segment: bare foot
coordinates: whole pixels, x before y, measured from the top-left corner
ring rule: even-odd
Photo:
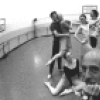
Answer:
[[[62,96],[73,92],[73,91],[70,87],[70,89],[66,89],[59,95]]]
[[[49,73],[47,78],[50,79],[51,79],[52,75],[50,74]]]
[[[49,82],[44,82],[44,83],[47,87],[51,86],[51,83]]]

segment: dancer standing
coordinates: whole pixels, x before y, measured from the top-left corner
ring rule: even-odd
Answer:
[[[86,19],[86,18],[85,14],[81,14],[79,18],[81,23],[77,30],[76,30],[75,34],[75,38],[82,44],[81,47],[81,57],[80,64],[81,66],[82,59],[85,53],[92,49],[92,48],[89,42],[89,25]],[[81,34],[82,36],[82,40],[80,39],[78,35]]]
[[[59,52],[60,46],[60,39],[57,35],[57,34],[61,34],[62,33],[60,25],[60,21],[58,19],[58,15],[56,11],[52,11],[50,15],[50,16],[52,20],[52,22],[50,27],[51,33],[52,31],[53,38],[52,51],[52,57]],[[51,63],[49,67],[49,71],[48,78],[49,80],[51,78],[54,67],[54,65],[55,61]],[[58,69],[61,70],[61,58],[59,58],[58,61]]]
[[[91,10],[90,14],[91,20],[90,19],[89,24],[90,38],[90,43],[93,48],[96,48],[98,43],[98,37],[100,34],[100,19],[98,18],[99,16],[99,12],[96,10]]]

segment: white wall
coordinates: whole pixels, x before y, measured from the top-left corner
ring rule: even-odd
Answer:
[[[33,23],[32,22],[33,18],[38,17],[36,18],[41,19],[49,16],[49,13],[53,10],[55,10],[59,12],[59,13],[66,14],[80,14],[82,11],[82,5],[96,5],[100,6],[99,1],[100,0],[0,0],[0,18],[6,18],[7,24],[7,31],[17,30],[17,29],[29,26]],[[100,10],[100,7],[99,8]]]

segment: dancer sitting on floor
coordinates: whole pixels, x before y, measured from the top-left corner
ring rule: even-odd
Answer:
[[[82,63],[82,75],[83,81],[78,80],[80,79],[76,79],[72,82],[76,85],[68,89],[64,89],[66,90],[59,95],[63,95],[74,92],[76,93],[74,94],[78,93],[76,94],[82,97],[82,100],[99,100],[100,98],[100,62],[99,64],[100,60],[100,50],[98,49],[92,49],[92,50],[86,53],[83,58]],[[53,88],[49,82],[45,82],[45,84],[49,89],[53,95],[55,95],[54,93],[58,90],[60,91],[62,87],[63,84],[64,86],[65,79],[64,81],[65,77],[63,77],[62,80],[61,79],[57,87],[55,88]]]
[[[65,52],[63,56],[61,53],[56,54],[51,60],[50,59],[46,65],[47,66],[49,66],[52,62],[60,57],[63,57],[65,60],[65,64],[63,68],[64,70],[64,72],[56,87],[53,87],[50,82],[45,82],[45,84],[49,89],[52,95],[57,95],[62,92],[63,88],[67,85],[68,85],[68,81],[70,86],[75,85],[76,85],[80,82],[79,79],[79,60],[74,58],[73,57],[71,53],[72,52],[66,52],[66,54]],[[70,91],[70,89],[68,90],[67,88],[67,92],[68,92],[72,92],[72,90]]]

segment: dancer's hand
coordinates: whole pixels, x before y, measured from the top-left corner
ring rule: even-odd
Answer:
[[[95,37],[97,37],[98,36],[98,32],[96,31],[94,31],[91,35]]]
[[[82,43],[83,44],[84,44],[88,41],[84,40],[80,42]]]
[[[52,63],[50,59],[46,64],[46,66],[48,66]]]

